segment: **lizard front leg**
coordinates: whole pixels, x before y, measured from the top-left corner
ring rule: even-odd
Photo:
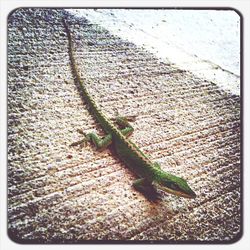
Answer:
[[[146,179],[144,178],[140,178],[142,179],[136,179],[138,180],[134,181],[133,186],[135,189],[145,195],[148,199],[152,201],[156,201],[159,197],[159,195],[156,191],[152,184]]]

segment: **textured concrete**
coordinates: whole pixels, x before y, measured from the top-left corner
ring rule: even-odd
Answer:
[[[89,114],[74,83],[69,61],[67,39],[61,20],[66,14],[63,10],[43,9],[18,9],[9,17],[8,28],[8,198],[8,222],[9,234],[13,240],[20,242],[60,243],[67,242],[77,243],[95,240],[151,241],[168,242],[231,242],[238,238],[242,229],[241,225],[240,108],[240,98],[221,91],[215,84],[198,78],[191,74],[161,62],[150,53],[112,35],[107,31],[82,19],[67,16],[75,45],[77,63],[88,89],[107,116],[113,118],[117,112],[125,116],[136,115],[136,120],[133,124],[135,131],[131,138],[152,160],[160,163],[163,169],[186,179],[197,194],[197,199],[189,200],[162,193],[162,199],[154,203],[147,200],[144,196],[133,189],[132,184],[136,177],[118,160],[110,148],[99,153],[92,146],[71,148],[69,144],[81,138],[77,131],[79,127],[86,132],[95,131],[103,135],[100,127]]]

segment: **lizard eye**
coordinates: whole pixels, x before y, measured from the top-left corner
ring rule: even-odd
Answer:
[[[179,188],[177,184],[173,183],[170,185],[171,189],[176,190],[180,189]]]

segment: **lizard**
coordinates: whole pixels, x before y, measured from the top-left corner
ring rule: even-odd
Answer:
[[[84,135],[84,139],[80,141],[70,144],[74,146],[88,142],[93,143],[98,150],[103,150],[112,144],[118,157],[135,175],[139,177],[136,181],[133,182],[133,187],[145,195],[145,196],[158,197],[158,189],[163,191],[180,197],[191,198],[195,198],[196,194],[195,193],[188,184],[186,180],[167,172],[162,169],[159,163],[151,161],[148,156],[141,151],[138,146],[129,139],[134,130],[126,117],[117,117],[116,122],[118,126],[115,126],[114,122],[107,118],[105,114],[100,110],[95,101],[88,91],[80,76],[74,56],[72,39],[70,30],[67,21],[63,19],[64,26],[68,40],[68,47],[71,69],[75,83],[79,86],[83,98],[88,107],[90,113],[100,125],[106,134],[102,139],[94,133],[90,133],[86,134],[82,132]]]

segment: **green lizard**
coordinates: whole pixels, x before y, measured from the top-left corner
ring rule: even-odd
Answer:
[[[113,145],[118,156],[125,164],[130,169],[140,178],[133,183],[134,188],[145,194],[150,194],[154,196],[157,192],[155,190],[159,189],[178,196],[188,198],[195,198],[196,196],[185,180],[162,170],[159,164],[153,162],[132,142],[127,138],[132,134],[133,130],[132,126],[129,124],[128,119],[120,117],[116,120],[118,127],[114,126],[113,122],[107,118],[97,106],[93,98],[89,94],[79,75],[76,63],[74,58],[71,34],[67,24],[65,20],[63,20],[64,26],[67,34],[69,46],[69,53],[72,71],[76,84],[79,84],[84,100],[88,106],[90,112],[100,125],[107,135],[103,138],[99,138],[96,134],[92,133],[86,134],[84,139],[78,142],[72,144],[73,146],[87,141],[91,142],[100,150],[104,149],[111,144]]]

